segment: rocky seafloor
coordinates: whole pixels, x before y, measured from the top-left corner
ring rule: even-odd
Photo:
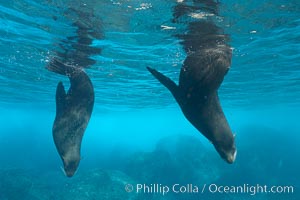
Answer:
[[[251,137],[243,137],[238,140],[239,155],[234,165],[229,165],[222,161],[212,148],[208,148],[201,143],[197,137],[182,135],[162,139],[151,152],[140,151],[122,157],[118,164],[109,169],[97,168],[80,170],[72,179],[64,177],[60,171],[51,171],[28,169],[0,169],[0,200],[78,200],[166,200],[177,199],[181,200],[210,199],[299,199],[299,193],[297,193],[299,178],[299,150],[290,151],[292,146],[296,145],[296,141],[287,141],[278,134],[267,135],[270,130],[255,130]],[[208,187],[202,193],[203,185],[209,186],[210,184],[236,186],[245,184],[252,185],[294,185],[293,194],[286,194],[250,193],[221,193],[208,191]],[[173,184],[178,184],[178,189],[182,186],[185,191],[177,193],[172,190]],[[137,191],[137,184],[146,185],[149,189]],[[163,194],[161,189],[166,186],[171,190]],[[155,192],[155,186],[161,190]],[[259,135],[257,140],[252,139]],[[274,147],[278,143],[282,144]]]

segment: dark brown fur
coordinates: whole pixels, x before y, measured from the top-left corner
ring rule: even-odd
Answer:
[[[88,76],[81,68],[77,68],[65,65],[56,60],[52,60],[52,63],[48,66],[48,70],[68,76],[71,84],[69,91],[66,93],[62,82],[59,81],[56,92],[56,115],[53,127],[53,138],[58,152],[63,162],[65,174],[69,177],[73,176],[77,169],[81,158],[80,153],[82,139],[92,113],[94,102],[94,92],[92,84]]]
[[[180,75],[179,84],[178,86],[170,79],[154,69],[148,67],[147,69],[164,85],[169,89],[180,106],[183,113],[193,126],[199,130],[207,139],[211,141],[214,146],[221,157],[229,163],[233,163],[236,155],[236,149],[233,135],[221,107],[219,100],[217,91],[225,76],[229,69],[231,58],[231,49],[227,46],[222,45],[212,48],[207,48],[200,52],[195,52],[187,57],[181,70]]]

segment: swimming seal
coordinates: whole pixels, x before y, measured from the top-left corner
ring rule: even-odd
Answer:
[[[229,69],[231,62],[231,49],[224,45],[219,45],[212,48],[207,47],[201,51],[196,51],[187,56],[181,69],[178,85],[169,78],[156,70],[149,67],[147,68],[155,78],[159,80],[164,86],[168,88],[176,100],[185,116],[192,125],[198,130],[209,140],[210,140],[221,157],[229,163],[233,163],[236,157],[236,149],[234,137],[223,112],[220,104],[217,91]]]
[[[84,133],[90,119],[94,103],[94,89],[91,81],[85,72],[80,68],[73,66],[67,65],[54,58],[48,66],[47,65],[48,70],[67,76],[69,78],[71,85],[67,94],[61,81],[58,83],[56,93],[56,115],[52,130],[54,142],[58,152],[63,162],[65,175],[71,178],[75,173],[77,169],[81,158],[80,155],[81,144]]]

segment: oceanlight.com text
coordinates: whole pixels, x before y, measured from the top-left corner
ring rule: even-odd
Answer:
[[[244,184],[239,186],[229,186],[213,184],[209,184],[211,185],[208,185],[208,191],[211,193],[225,193],[242,194],[246,194],[255,195],[259,193],[263,193],[280,194],[284,193],[287,194],[293,194],[294,192],[294,187],[292,186],[270,186],[257,184],[255,185]]]

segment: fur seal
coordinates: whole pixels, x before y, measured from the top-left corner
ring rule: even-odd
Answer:
[[[179,86],[169,78],[156,70],[149,67],[147,67],[148,71],[166,87],[169,89],[179,105],[183,113],[190,123],[208,139],[212,143],[219,154],[223,159],[229,163],[233,163],[236,157],[236,149],[234,137],[226,119],[220,104],[217,91],[229,69],[231,62],[231,57],[232,51],[228,46],[222,45],[218,45],[213,47],[207,47],[199,51],[195,51],[186,57],[180,72],[179,82]]]
[[[63,162],[65,175],[71,178],[75,173],[77,169],[81,158],[80,153],[82,139],[92,113],[94,102],[94,89],[91,81],[85,72],[80,68],[65,64],[54,58],[47,67],[49,70],[59,74],[67,76],[69,78],[71,85],[67,93],[66,93],[62,82],[58,82],[56,93],[56,115],[52,130],[54,142],[58,152]]]

